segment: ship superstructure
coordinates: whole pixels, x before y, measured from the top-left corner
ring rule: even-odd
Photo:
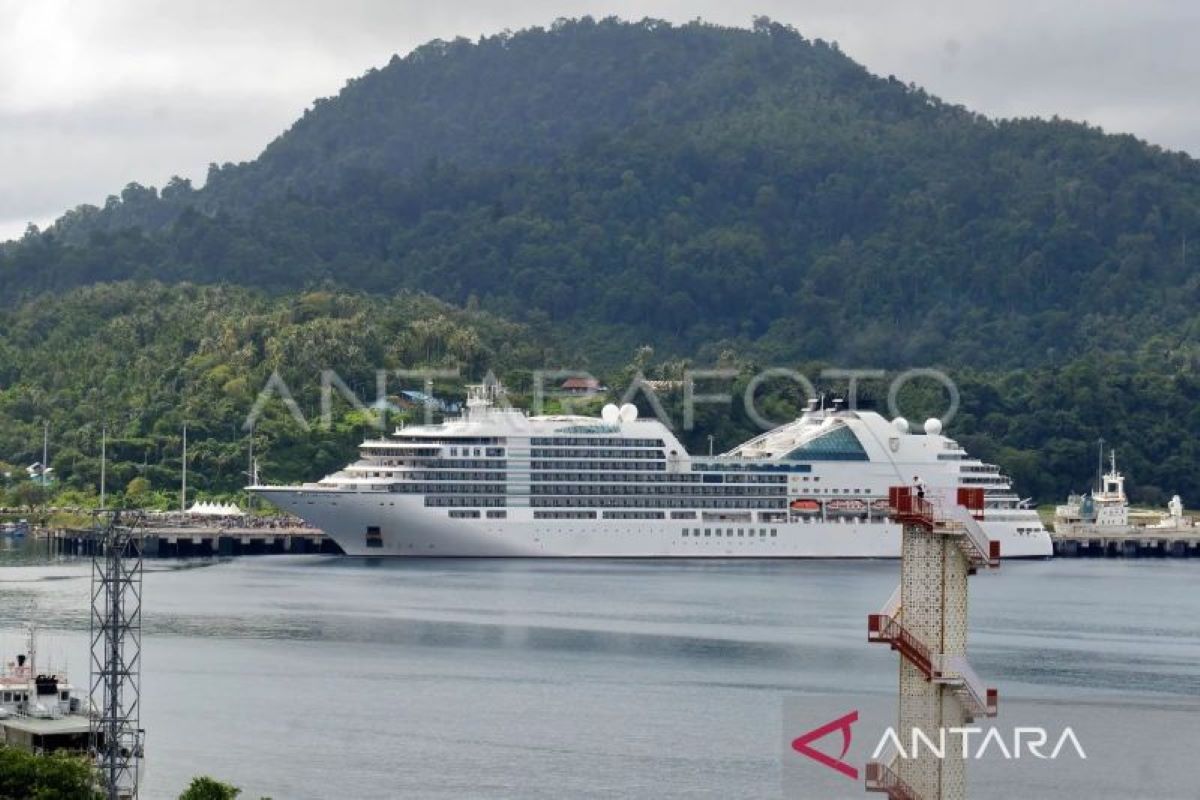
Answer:
[[[634,406],[606,407],[601,418],[570,415],[531,416],[498,403],[497,388],[473,386],[463,417],[445,423],[403,428],[388,437],[364,441],[358,461],[315,483],[292,486],[252,486],[251,490],[327,532],[347,554],[364,556],[671,557],[898,557],[901,529],[887,518],[888,486],[919,481],[933,496],[963,487],[983,488],[987,500],[989,536],[1002,542],[1005,556],[1050,556],[1051,542],[1035,511],[1025,508],[997,468],[972,458],[931,419],[922,433],[913,433],[903,419],[889,421],[870,411],[810,408],[801,417],[718,456],[691,456],[671,431],[656,419],[639,419]]]

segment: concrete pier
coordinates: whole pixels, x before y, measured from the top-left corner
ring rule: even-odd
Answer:
[[[1067,535],[1051,534],[1054,556],[1060,557],[1111,558],[1189,558],[1200,557],[1200,529],[1193,531],[1168,531],[1156,532],[1150,531],[1109,535],[1087,534],[1073,534]]]
[[[224,557],[279,554],[342,554],[340,547],[320,530],[309,528],[240,528],[162,527],[143,527],[143,555],[148,558]],[[96,548],[95,532],[89,529],[39,530],[39,538],[44,538],[47,554],[91,556]]]

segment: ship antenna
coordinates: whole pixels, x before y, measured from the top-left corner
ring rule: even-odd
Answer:
[[[1103,458],[1104,440],[1101,436],[1099,440],[1098,471],[1097,469],[1097,492],[1102,491],[1103,487]]]

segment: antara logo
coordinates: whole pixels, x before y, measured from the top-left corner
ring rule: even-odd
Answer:
[[[1020,759],[1024,751],[1031,758],[1055,760],[1068,744],[1080,759],[1087,760],[1087,755],[1072,728],[1068,726],[1061,733],[1049,754],[1042,750],[1049,744],[1049,732],[1043,727],[1017,727],[1013,729],[1011,749],[998,728],[961,727],[939,728],[936,742],[920,728],[912,728],[910,745],[907,751],[895,730],[890,727],[886,729],[873,754],[872,759],[880,758],[890,744],[894,748],[899,757],[906,760],[919,758],[923,748],[933,758],[946,759],[948,750],[947,733],[952,739],[957,736],[962,747],[950,747],[949,752],[951,758],[958,752],[963,759],[982,759],[991,748],[1004,759]],[[977,750],[971,751],[970,738],[974,734],[982,735]]]
[[[1062,751],[1070,749],[1081,759],[1088,758],[1078,738],[1070,727],[1064,728],[1050,751],[1045,751],[1051,739],[1047,729],[1040,727],[1017,727],[1012,730],[1011,748],[998,728],[956,727],[938,729],[936,740],[917,727],[912,729],[910,745],[907,749],[894,728],[888,727],[884,732],[871,757],[876,760],[891,747],[902,760],[920,758],[923,750],[930,757],[939,759],[959,757],[966,759],[982,759],[991,750],[1005,759],[1020,759],[1023,753],[1037,759],[1057,759]],[[859,770],[844,760],[852,742],[852,725],[859,720],[859,712],[856,710],[813,729],[794,739],[790,744],[793,750],[853,780],[858,780]],[[816,742],[836,732],[841,732],[842,746],[839,755],[835,757],[812,746]],[[972,748],[971,737],[978,735],[978,747]],[[951,741],[957,736],[959,747],[947,742],[948,734]]]
[[[841,717],[812,730],[793,740],[791,745],[794,750],[840,773],[853,780],[858,780],[859,770],[843,760],[852,742],[852,726],[859,718],[858,710],[855,710]],[[810,744],[838,730],[842,731],[842,748],[837,759],[811,747]]]

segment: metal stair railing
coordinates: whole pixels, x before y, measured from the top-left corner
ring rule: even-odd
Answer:
[[[868,641],[888,643],[891,647],[899,652],[928,678],[933,676],[932,654],[928,647],[896,620],[886,614],[870,614],[868,618]]]
[[[920,800],[920,796],[900,778],[894,768],[896,760],[895,755],[887,764],[876,762],[867,762],[865,772],[865,787],[867,792],[875,792],[886,793],[890,800]]]
[[[997,714],[998,694],[995,689],[987,688],[978,674],[974,671],[965,655],[949,655],[941,654],[934,658],[933,681],[948,684],[961,688],[969,710],[973,712],[973,716],[986,716],[991,717]]]
[[[900,619],[902,596],[902,585],[898,584],[881,611],[882,615],[898,620]]]
[[[952,505],[944,510],[949,522],[953,523],[956,530],[960,530],[965,534],[964,539],[968,546],[968,555],[972,562],[981,566],[998,567],[1000,562],[1000,545],[999,541],[990,540],[976,518],[965,508],[959,505]]]

